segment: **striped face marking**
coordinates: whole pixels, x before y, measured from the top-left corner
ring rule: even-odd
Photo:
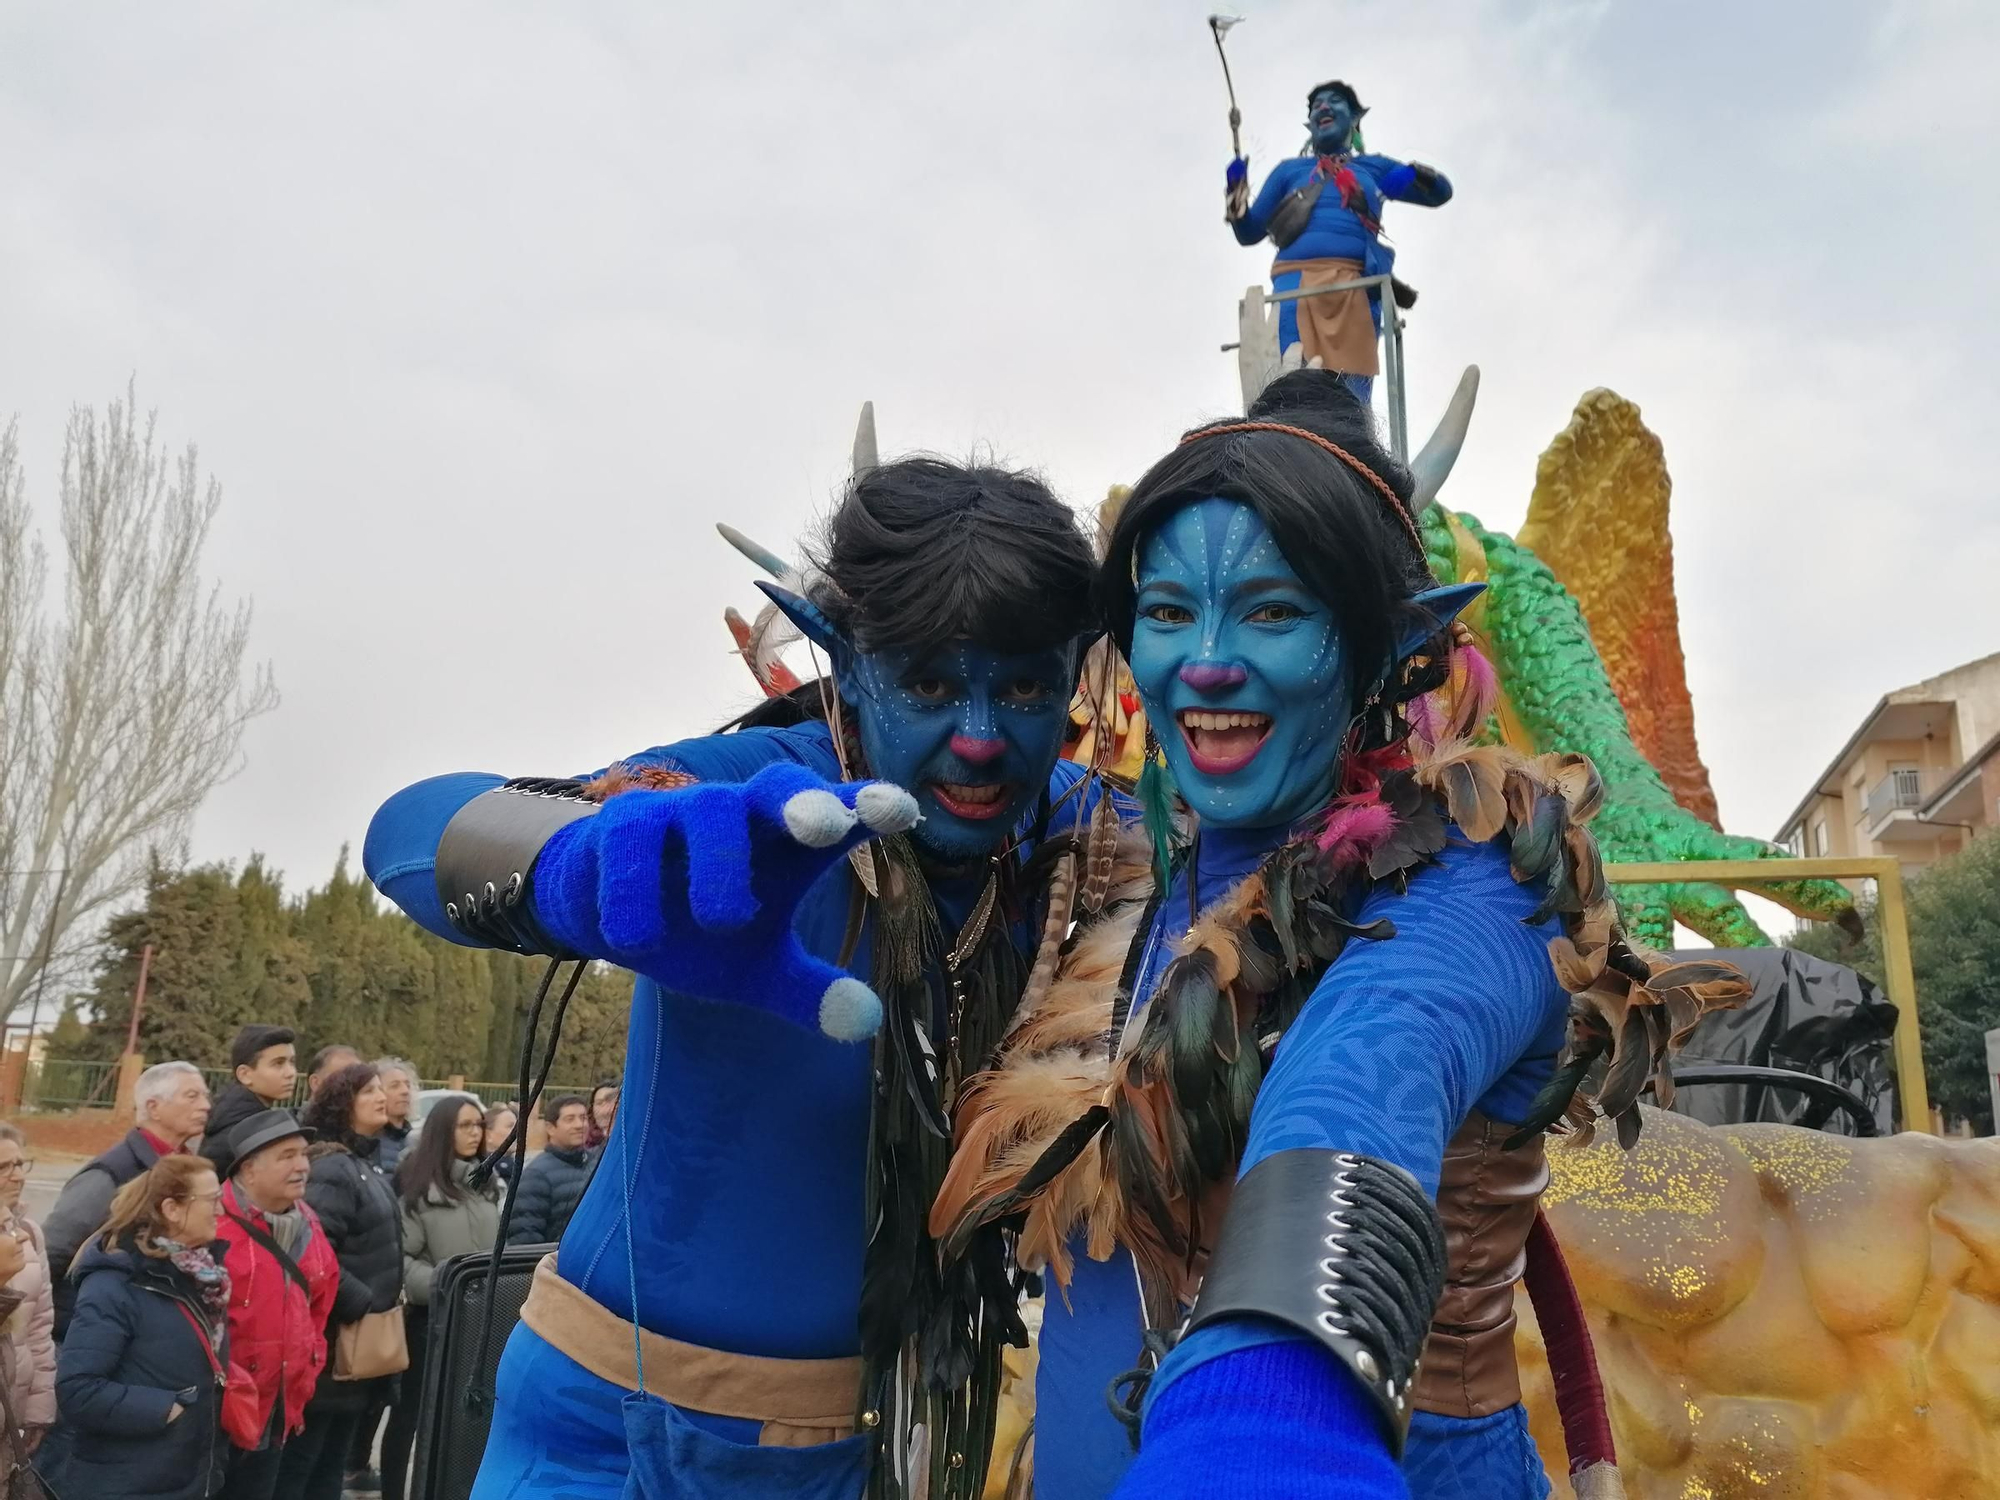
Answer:
[[[1339,751],[1352,711],[1347,655],[1334,611],[1305,587],[1257,512],[1239,502],[1214,497],[1182,508],[1143,539],[1138,550],[1137,604],[1130,666],[1182,795],[1203,819],[1218,826],[1260,828],[1294,822],[1319,807],[1330,794]]]

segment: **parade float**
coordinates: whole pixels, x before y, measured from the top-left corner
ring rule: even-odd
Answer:
[[[1666,454],[1633,402],[1605,388],[1587,390],[1536,466],[1525,522],[1511,536],[1448,504],[1445,481],[1470,432],[1479,373],[1468,369],[1430,439],[1411,455],[1406,410],[1405,312],[1414,300],[1379,243],[1379,213],[1388,198],[1439,207],[1452,191],[1441,173],[1333,147],[1359,141],[1360,98],[1337,80],[1308,96],[1312,150],[1275,170],[1254,202],[1240,149],[1226,180],[1227,216],[1245,245],[1271,234],[1287,203],[1333,195],[1359,230],[1352,253],[1313,240],[1240,299],[1237,356],[1246,406],[1275,374],[1306,362],[1349,372],[1363,391],[1381,375],[1390,441],[1415,472],[1421,538],[1437,581],[1488,585],[1466,617],[1497,669],[1501,696],[1487,735],[1527,754],[1585,754],[1604,778],[1604,804],[1593,825],[1630,932],[1665,949],[1679,926],[1723,950],[1767,949],[1771,940],[1736,895],[1749,889],[1811,920],[1857,925],[1848,880],[1876,882],[1888,978],[1880,1040],[1896,1081],[1886,1101],[1816,1111],[1813,1128],[1648,1109],[1637,1145],[1579,1132],[1552,1150],[1545,1208],[1588,1322],[1626,1494],[1651,1500],[1794,1496],[1846,1500],[1937,1500],[2000,1494],[2000,1143],[1944,1140],[1931,1135],[1897,867],[1890,860],[1798,860],[1768,842],[1725,832],[1699,747],[1679,632]],[[1078,692],[1071,757],[1135,780],[1149,752],[1145,721],[1125,665],[1100,644]],[[1570,1496],[1566,1433],[1533,1299],[1517,1291],[1518,1347],[1531,1428],[1559,1496]],[[1034,1348],[1012,1352],[988,1497],[1032,1493]],[[734,640],[767,694],[798,685],[775,655],[782,623],[769,610],[755,624],[731,613]],[[1836,1080],[1765,1070],[1775,1088],[1841,1093]],[[784,560],[725,528],[737,548],[774,575],[792,575]],[[875,461],[874,416],[865,409],[853,456],[857,470]]]

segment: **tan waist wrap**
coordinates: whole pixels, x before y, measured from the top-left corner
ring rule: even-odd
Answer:
[[[1299,339],[1305,359],[1318,357],[1327,370],[1374,377],[1379,371],[1378,337],[1366,288],[1297,298],[1294,302]],[[1271,272],[1275,276],[1294,271],[1300,272],[1300,290],[1337,285],[1360,278],[1362,263],[1337,257],[1275,262]]]
[[[1451,1141],[1444,1155],[1438,1198],[1448,1252],[1447,1284],[1427,1339],[1412,1400],[1418,1409],[1456,1417],[1482,1417],[1505,1409],[1520,1401],[1520,1387],[1514,1349],[1514,1290],[1524,1271],[1526,1240],[1549,1175],[1543,1143],[1539,1137],[1510,1153],[1500,1148],[1513,1129],[1474,1111]]]
[[[861,1358],[787,1359],[736,1354],[690,1345],[641,1328],[637,1335],[643,1354],[646,1391],[673,1405],[713,1415],[762,1422],[761,1446],[806,1447],[851,1437],[864,1367]],[[633,1326],[560,1277],[552,1253],[536,1266],[521,1320],[545,1341],[595,1375],[629,1391],[640,1389]]]

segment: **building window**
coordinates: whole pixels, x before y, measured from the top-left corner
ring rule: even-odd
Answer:
[[[1827,822],[1821,818],[1814,823],[1812,832],[1813,852],[1816,857],[1827,857],[1830,851]]]

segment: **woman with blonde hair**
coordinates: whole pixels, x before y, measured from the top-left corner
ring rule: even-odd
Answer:
[[[220,1432],[222,1371],[226,1371],[229,1278],[214,1245],[221,1190],[212,1164],[198,1155],[169,1155],[118,1190],[106,1224],[86,1242],[71,1273],[78,1281],[75,1311],[59,1355],[55,1389],[64,1441],[50,1478],[58,1492],[107,1500],[204,1500],[220,1489],[228,1447]]]
[[[42,1230],[21,1208],[22,1191],[33,1167],[22,1133],[14,1125],[0,1121],[0,1321],[0,1393],[5,1399],[4,1458],[15,1463],[33,1454],[56,1417],[53,1285]]]

